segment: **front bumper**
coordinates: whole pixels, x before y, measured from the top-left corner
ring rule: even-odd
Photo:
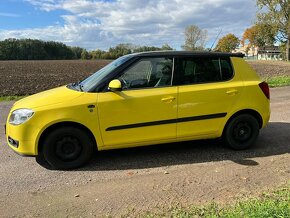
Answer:
[[[39,129],[25,124],[16,126],[10,125],[12,124],[7,123],[5,127],[6,139],[8,145],[12,150],[21,155],[28,156],[33,156],[37,155],[37,135],[39,131]]]

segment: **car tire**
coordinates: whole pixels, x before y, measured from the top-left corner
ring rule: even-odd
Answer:
[[[61,170],[74,169],[80,167],[86,163],[91,159],[94,149],[94,144],[93,142],[86,132],[78,128],[72,127],[63,127],[55,130],[49,133],[47,137],[45,138],[43,146],[43,155],[46,160],[54,169]]]
[[[223,139],[226,144],[233,149],[237,150],[241,150],[246,149],[254,145],[255,141],[256,141],[259,134],[259,126],[258,122],[252,115],[248,114],[241,114],[231,119],[228,124],[227,124],[223,134]]]

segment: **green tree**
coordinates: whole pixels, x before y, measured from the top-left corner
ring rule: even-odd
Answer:
[[[290,59],[290,51],[289,53],[290,45],[290,0],[257,0],[257,4],[261,12],[257,14],[258,23],[267,24],[273,27],[278,33],[276,36],[279,41],[286,44],[286,60],[289,61]]]
[[[58,59],[73,59],[74,55],[73,51],[67,46],[63,43],[50,41],[48,42],[43,41],[34,39],[7,39],[3,41],[0,41],[0,54],[1,52],[0,59],[3,60],[35,60]]]
[[[90,56],[86,49],[83,49],[81,55],[81,59],[84,60],[90,59]]]
[[[231,52],[239,46],[240,42],[239,38],[235,36],[236,35],[230,33],[220,39],[219,40],[217,45],[215,49],[215,51],[227,52]]]
[[[83,48],[79,47],[69,47],[70,49],[73,53],[73,59],[81,59],[81,54],[83,50]]]
[[[112,59],[115,59],[121,56],[126,55],[131,53],[131,47],[130,49],[131,44],[118,44],[117,46],[113,47],[112,46],[109,50],[109,53]]]
[[[207,36],[207,31],[202,29],[195,25],[189,25],[191,26],[187,26],[184,33],[185,35],[185,43],[182,47],[184,50],[189,51],[200,50],[204,50],[206,40]]]
[[[162,45],[161,50],[173,50],[173,48],[168,44],[166,43]]]

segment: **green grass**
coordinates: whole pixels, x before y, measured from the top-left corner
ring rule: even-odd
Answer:
[[[194,217],[217,218],[241,218],[239,217],[248,218],[290,218],[290,185],[286,188],[280,189],[272,193],[265,193],[258,198],[252,198],[242,201],[238,202],[232,206],[228,205],[221,207],[217,203],[212,203],[204,207],[198,207],[180,208],[175,208],[161,214],[152,214],[148,213],[142,217],[150,218],[161,217],[187,218]]]
[[[279,77],[275,77],[265,78],[265,80],[269,85],[271,87],[277,87],[286,86],[290,85],[290,76],[277,76]]]
[[[21,99],[27,96],[0,96],[0,102],[3,101],[16,101]]]

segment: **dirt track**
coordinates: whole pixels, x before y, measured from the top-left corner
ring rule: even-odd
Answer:
[[[66,216],[79,217],[89,217],[110,215],[117,216],[129,213],[135,215],[148,210],[157,210],[178,204],[184,206],[214,201],[227,203],[248,195],[255,195],[269,189],[275,188],[290,181],[290,87],[271,89],[272,111],[271,121],[266,129],[262,130],[258,141],[255,147],[246,151],[233,151],[223,147],[222,143],[215,141],[204,141],[169,144],[158,146],[102,152],[95,156],[89,165],[76,171],[63,172],[47,170],[36,163],[34,158],[30,158],[18,156],[8,148],[5,141],[3,127],[0,132],[0,143],[1,147],[0,158],[0,217],[24,217],[62,217]],[[0,107],[0,126],[3,126],[9,109],[11,106],[11,102],[1,102]]]

